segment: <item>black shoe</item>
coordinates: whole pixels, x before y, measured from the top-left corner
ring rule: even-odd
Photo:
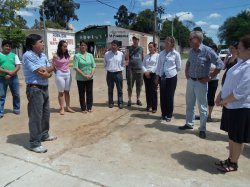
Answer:
[[[146,107],[146,111],[149,112],[150,112],[150,107]]]
[[[142,104],[140,100],[137,100],[137,105],[142,106]]]
[[[181,130],[188,130],[193,129],[193,128],[186,124],[185,125],[178,128]]]
[[[200,120],[200,116],[195,116],[195,120]]]
[[[123,109],[123,104],[120,104],[118,105],[119,109]]]
[[[114,104],[109,104],[109,108],[113,108],[114,106]]]
[[[132,106],[131,105],[131,101],[129,100],[127,104],[128,107]]]
[[[152,113],[156,113],[158,111],[154,109],[153,108]]]
[[[200,131],[199,133],[199,137],[203,139],[206,139],[206,133],[204,131]]]

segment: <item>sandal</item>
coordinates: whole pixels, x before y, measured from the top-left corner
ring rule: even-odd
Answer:
[[[213,163],[218,166],[222,166],[228,163],[229,162],[231,162],[231,158],[229,158],[225,160],[220,160],[220,161]]]
[[[221,166],[219,167],[221,168],[217,168],[218,170],[225,173],[235,171],[237,171],[238,167],[238,164],[236,163],[234,163],[230,161],[225,164]]]

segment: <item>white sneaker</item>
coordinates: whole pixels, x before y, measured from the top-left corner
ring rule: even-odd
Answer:
[[[38,153],[46,153],[47,151],[47,149],[42,146],[38,146],[40,147],[30,148],[30,150],[35,152]]]

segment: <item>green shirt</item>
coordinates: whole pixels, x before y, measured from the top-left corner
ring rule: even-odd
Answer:
[[[96,67],[95,61],[92,54],[90,53],[86,53],[86,58],[84,57],[82,53],[79,53],[74,56],[74,61],[73,68],[79,68],[83,73],[87,75],[91,75],[92,69]],[[76,73],[76,80],[82,81],[86,81],[88,80],[77,72]],[[93,80],[93,77],[92,78]]]
[[[11,52],[12,53],[7,54],[9,55],[5,55],[1,53],[0,54],[0,68],[7,70],[14,70],[16,66],[15,63],[15,58],[16,54],[15,54]],[[0,76],[5,76],[8,74],[4,73],[0,73]]]

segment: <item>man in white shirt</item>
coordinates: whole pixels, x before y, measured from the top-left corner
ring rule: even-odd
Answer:
[[[123,77],[122,72],[124,69],[124,55],[122,52],[118,51],[119,45],[119,41],[115,40],[114,39],[111,43],[111,50],[105,53],[104,62],[104,66],[107,71],[107,77],[106,77],[108,88],[108,96],[109,108],[113,108],[114,104],[113,98],[113,94],[114,84],[116,84],[118,96],[118,106],[121,110],[123,107]]]
[[[17,55],[11,52],[11,48],[12,42],[8,40],[3,40],[2,43],[2,52],[0,52],[0,117],[1,119],[4,115],[4,107],[6,96],[8,85],[9,87],[13,97],[13,112],[16,114],[20,114],[20,103],[19,84],[19,80],[17,74],[17,73],[20,69],[21,63]]]

